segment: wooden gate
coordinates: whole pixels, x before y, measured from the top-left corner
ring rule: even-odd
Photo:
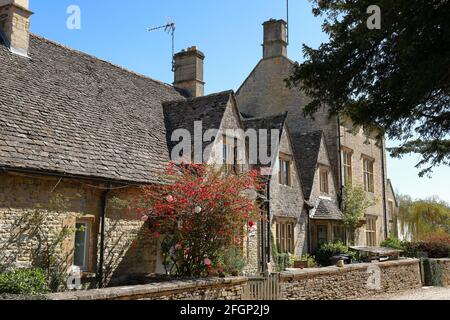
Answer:
[[[280,289],[279,280],[279,274],[271,274],[270,276],[250,277],[247,284],[245,288],[244,296],[246,300],[279,300]]]

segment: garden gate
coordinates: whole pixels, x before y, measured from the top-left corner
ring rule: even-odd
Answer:
[[[247,284],[245,288],[244,296],[246,300],[279,300],[280,296],[280,286],[279,281],[280,277],[278,273],[275,273],[267,276],[251,277],[250,276]]]

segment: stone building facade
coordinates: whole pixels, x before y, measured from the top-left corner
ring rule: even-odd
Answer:
[[[157,242],[146,237],[147,226],[140,218],[121,207],[119,200],[132,200],[138,195],[140,186],[163,183],[160,173],[172,159],[178,141],[172,135],[179,129],[200,140],[200,144],[194,143],[194,154],[182,152],[186,160],[195,160],[197,147],[201,153],[200,162],[221,164],[225,148],[233,158],[231,165],[239,164],[239,170],[264,169],[258,164],[249,164],[249,152],[228,149],[230,140],[246,147],[246,139],[238,134],[229,134],[227,129],[280,129],[279,145],[271,159],[266,194],[257,196],[262,206],[262,220],[248,235],[244,252],[247,260],[246,273],[256,273],[267,268],[266,263],[270,258],[270,233],[274,234],[279,247],[293,254],[300,255],[310,250],[310,220],[313,210],[336,208],[340,191],[339,174],[327,177],[328,193],[324,195],[317,191],[318,170],[324,166],[334,173],[337,169],[337,122],[323,118],[320,128],[307,121],[302,124],[298,107],[308,102],[298,91],[287,89],[282,81],[292,68],[292,62],[286,57],[285,30],[282,22],[269,21],[265,25],[264,57],[235,96],[232,90],[204,96],[203,65],[204,54],[194,47],[175,55],[175,74],[174,85],[162,83],[29,33],[28,0],[0,0],[0,12],[4,13],[0,22],[0,143],[0,260],[2,267],[25,267],[42,261],[48,243],[58,242],[59,267],[55,272],[64,273],[74,265],[80,267],[86,286],[117,285],[163,271]],[[362,136],[343,135],[342,145],[352,149],[357,160],[362,154],[375,160],[374,184],[376,196],[383,186],[380,157],[381,151],[376,144],[361,145]],[[313,165],[306,165],[298,156],[297,135],[310,132],[309,127],[323,130]],[[377,232],[383,233],[383,216],[378,207],[371,213],[378,217]],[[309,192],[305,192],[305,171],[313,177]],[[354,165],[354,177],[360,179],[360,168]],[[216,129],[215,133],[204,140],[209,129]],[[196,129],[196,122],[201,122],[201,130]]]
[[[335,201],[341,204],[341,198],[342,190],[346,183],[351,181],[353,185],[359,185],[366,188],[368,199],[376,200],[376,204],[367,210],[370,231],[362,228],[357,240],[357,244],[364,245],[370,240],[370,245],[377,245],[388,236],[390,227],[387,221],[388,204],[387,199],[387,179],[386,158],[384,140],[376,137],[377,132],[368,134],[360,128],[354,128],[348,119],[329,116],[327,109],[321,109],[313,118],[303,116],[303,107],[307,105],[310,100],[298,88],[288,89],[284,80],[288,78],[293,70],[294,62],[287,57],[286,21],[280,20],[269,20],[263,24],[264,30],[263,57],[237,91],[237,99],[240,111],[249,116],[267,116],[284,112],[288,112],[287,123],[293,135],[303,135],[320,130],[324,133],[336,194]],[[375,230],[375,236],[367,236],[367,233],[373,234]]]

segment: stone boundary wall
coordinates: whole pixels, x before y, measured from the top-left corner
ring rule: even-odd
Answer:
[[[280,274],[281,296],[281,300],[344,300],[368,297],[382,293],[392,293],[405,290],[418,288],[422,287],[420,271],[420,261],[417,259],[408,259],[406,260],[391,261],[380,263],[371,263],[347,265],[342,268],[334,267],[307,269],[295,271],[284,272]],[[379,270],[381,280],[379,289],[370,289],[367,284],[370,276],[375,276],[369,270]]]
[[[244,277],[237,277],[235,278],[217,278],[197,280],[184,280],[156,283],[144,285],[117,287],[91,290],[49,294],[46,297],[51,300],[242,300],[244,297],[244,288],[247,283],[248,279]]]
[[[446,258],[448,259],[435,259],[442,270],[442,285],[445,287],[450,287],[450,258]]]

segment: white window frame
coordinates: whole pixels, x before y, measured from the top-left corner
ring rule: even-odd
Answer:
[[[79,267],[81,271],[88,271],[89,267],[89,259],[90,245],[91,231],[92,223],[89,221],[81,220],[83,221],[76,221],[76,226],[79,225],[83,225],[85,228],[84,259],[84,265],[80,266],[76,266]],[[75,235],[74,244],[74,259],[73,263],[75,266],[75,259],[76,241],[76,237]]]

